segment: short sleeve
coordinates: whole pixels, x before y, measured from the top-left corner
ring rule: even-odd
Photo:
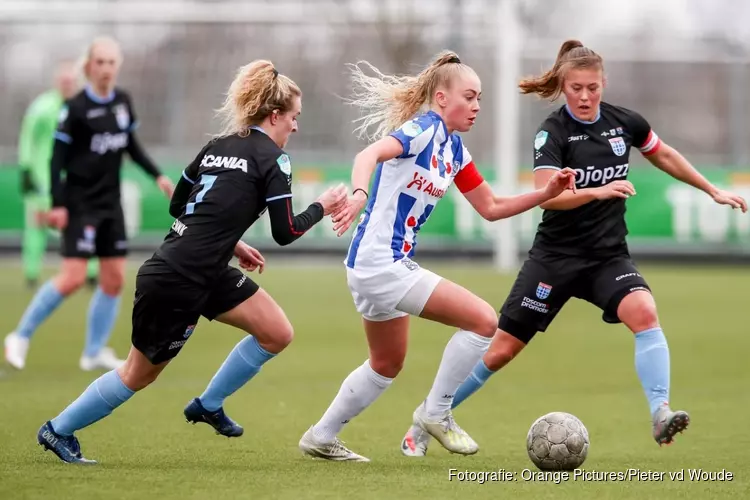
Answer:
[[[73,142],[73,138],[76,118],[75,107],[72,107],[68,101],[62,105],[59,112],[57,128],[54,135],[55,139],[70,144]]]
[[[433,119],[428,115],[422,115],[404,123],[401,127],[390,134],[390,136],[395,138],[402,144],[403,150],[402,154],[398,155],[397,158],[408,158],[416,156],[424,150],[432,139],[435,131],[435,124]]]
[[[558,135],[555,128],[550,122],[545,122],[538,131],[534,139],[534,171],[548,169],[559,170],[563,168],[562,163],[563,154]]]
[[[272,164],[266,166],[266,202],[292,197],[291,187],[292,179],[291,161],[289,157],[285,152],[274,159]]]
[[[628,127],[633,139],[633,145],[645,156],[653,154],[657,152],[661,145],[661,140],[651,127],[645,118],[638,113],[629,110],[628,115]]]

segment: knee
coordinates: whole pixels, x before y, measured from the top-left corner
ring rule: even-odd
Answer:
[[[522,347],[519,348],[510,342],[500,340],[493,342],[484,357],[485,365],[492,371],[497,371],[509,363],[520,351]]]
[[[103,292],[111,296],[119,295],[122,291],[124,280],[124,270],[120,269],[116,269],[114,270],[109,270],[106,272],[100,273],[99,281],[99,285]],[[85,281],[85,274],[84,279]]]
[[[382,356],[375,357],[371,355],[370,360],[370,365],[373,371],[384,377],[393,379],[399,374],[403,367],[405,356],[390,356],[386,357]]]
[[[63,296],[67,296],[73,293],[83,286],[87,277],[84,272],[78,272],[70,270],[64,272],[56,277],[54,281],[54,286]]]
[[[656,305],[651,295],[647,293],[642,294],[638,293],[627,297],[619,307],[618,315],[623,323],[632,331],[635,333],[660,326]]]
[[[160,370],[138,370],[133,366],[126,362],[118,371],[123,384],[131,390],[136,392],[141,390],[153,383],[158,377]]]
[[[284,350],[289,345],[290,345],[294,337],[294,332],[293,327],[289,321],[286,321],[280,326],[276,328],[273,334],[266,336],[267,340],[263,346],[268,351],[277,354]]]
[[[485,306],[474,317],[475,326],[470,330],[473,332],[484,337],[491,338],[494,336],[498,328],[498,315],[493,308],[489,304],[485,303]]]

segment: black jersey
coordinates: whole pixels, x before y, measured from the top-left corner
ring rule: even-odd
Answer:
[[[74,212],[115,212],[120,209],[120,172],[125,151],[154,178],[159,175],[158,170],[144,153],[135,139],[134,132],[138,123],[129,95],[121,89],[115,89],[109,97],[102,98],[94,94],[88,87],[65,103],[60,114],[51,168],[52,172],[51,187],[54,206],[64,206]],[[59,179],[62,171],[66,173],[64,183]]]
[[[599,116],[594,122],[583,122],[574,118],[565,105],[554,112],[543,122],[536,135],[534,145],[534,170],[570,168],[576,170],[576,189],[582,189],[599,187],[614,181],[626,179],[629,171],[629,158],[631,147],[635,147],[645,154],[655,151],[659,140],[646,120],[634,111],[602,102]],[[533,248],[544,252],[577,255],[605,256],[618,253],[627,252],[626,238],[627,230],[625,219],[626,199],[595,200],[571,210],[545,210],[536,235]]]
[[[223,273],[232,257],[235,245],[252,224],[268,209],[274,238],[281,244],[289,244],[323,218],[323,209],[319,202],[314,203],[303,213],[293,217],[291,198],[291,164],[289,156],[264,132],[253,129],[246,137],[234,135],[213,140],[206,145],[184,172],[176,188],[170,208],[170,214],[176,218],[171,229],[156,254],[179,273],[201,284],[208,284]]]

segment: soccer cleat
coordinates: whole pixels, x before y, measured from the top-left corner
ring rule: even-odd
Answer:
[[[476,453],[479,448],[476,442],[462,429],[458,425],[455,421],[450,410],[439,420],[430,419],[427,415],[423,403],[414,411],[413,420],[414,425],[420,428],[436,439],[444,448],[451,452],[463,455],[472,455]]]
[[[412,425],[402,440],[401,445],[401,451],[405,456],[412,457],[422,457],[426,455],[431,436],[420,427],[416,425]]]
[[[342,441],[335,437],[333,441],[328,442],[324,442],[315,437],[311,426],[302,437],[299,443],[300,450],[304,453],[315,458],[320,458],[333,461],[343,461],[370,462],[368,458],[355,453],[343,445]]]
[[[215,429],[216,433],[228,437],[238,437],[243,435],[244,429],[225,414],[223,408],[213,411],[206,410],[201,403],[198,397],[188,404],[184,410],[184,415],[188,422],[195,424],[201,422],[207,423]]]
[[[25,366],[26,359],[29,347],[29,340],[19,336],[17,333],[13,332],[5,337],[4,346],[5,359],[12,367],[18,370],[22,370]]]
[[[118,359],[113,349],[109,347],[103,347],[96,356],[90,357],[85,355],[80,358],[79,365],[80,369],[84,371],[91,371],[98,368],[108,370],[114,370],[120,368],[125,362],[125,360]]]
[[[49,420],[39,429],[37,439],[39,444],[47,450],[51,450],[54,453],[63,461],[67,463],[86,464],[96,464],[96,460],[89,460],[82,456],[78,439],[73,435],[67,436],[63,436],[56,433],[53,428]]]
[[[690,420],[688,413],[683,411],[679,411],[673,412],[666,403],[656,411],[653,417],[653,437],[660,446],[663,444],[671,444],[675,435],[682,432],[688,427]]]

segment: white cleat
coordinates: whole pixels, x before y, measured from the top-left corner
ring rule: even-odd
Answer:
[[[29,346],[29,340],[20,336],[16,333],[12,332],[5,337],[4,344],[4,352],[6,361],[14,368],[18,370],[24,369]]]
[[[430,442],[431,436],[420,427],[416,425],[412,425],[402,440],[401,445],[401,451],[405,456],[412,457],[424,457],[427,453],[428,446]]]
[[[479,448],[476,442],[462,429],[458,426],[449,410],[442,418],[436,420],[430,419],[427,415],[423,403],[415,411],[413,415],[413,423],[436,439],[444,448],[453,453],[464,455],[471,455],[476,454]]]
[[[81,356],[79,364],[81,370],[86,371],[91,371],[98,368],[101,369],[112,370],[117,369],[125,363],[125,360],[118,359],[113,349],[109,347],[104,347],[95,357]]]
[[[343,461],[370,462],[368,458],[355,453],[344,446],[337,436],[332,442],[324,442],[315,437],[311,426],[302,437],[299,443],[300,450],[307,455],[318,458],[334,461]]]

